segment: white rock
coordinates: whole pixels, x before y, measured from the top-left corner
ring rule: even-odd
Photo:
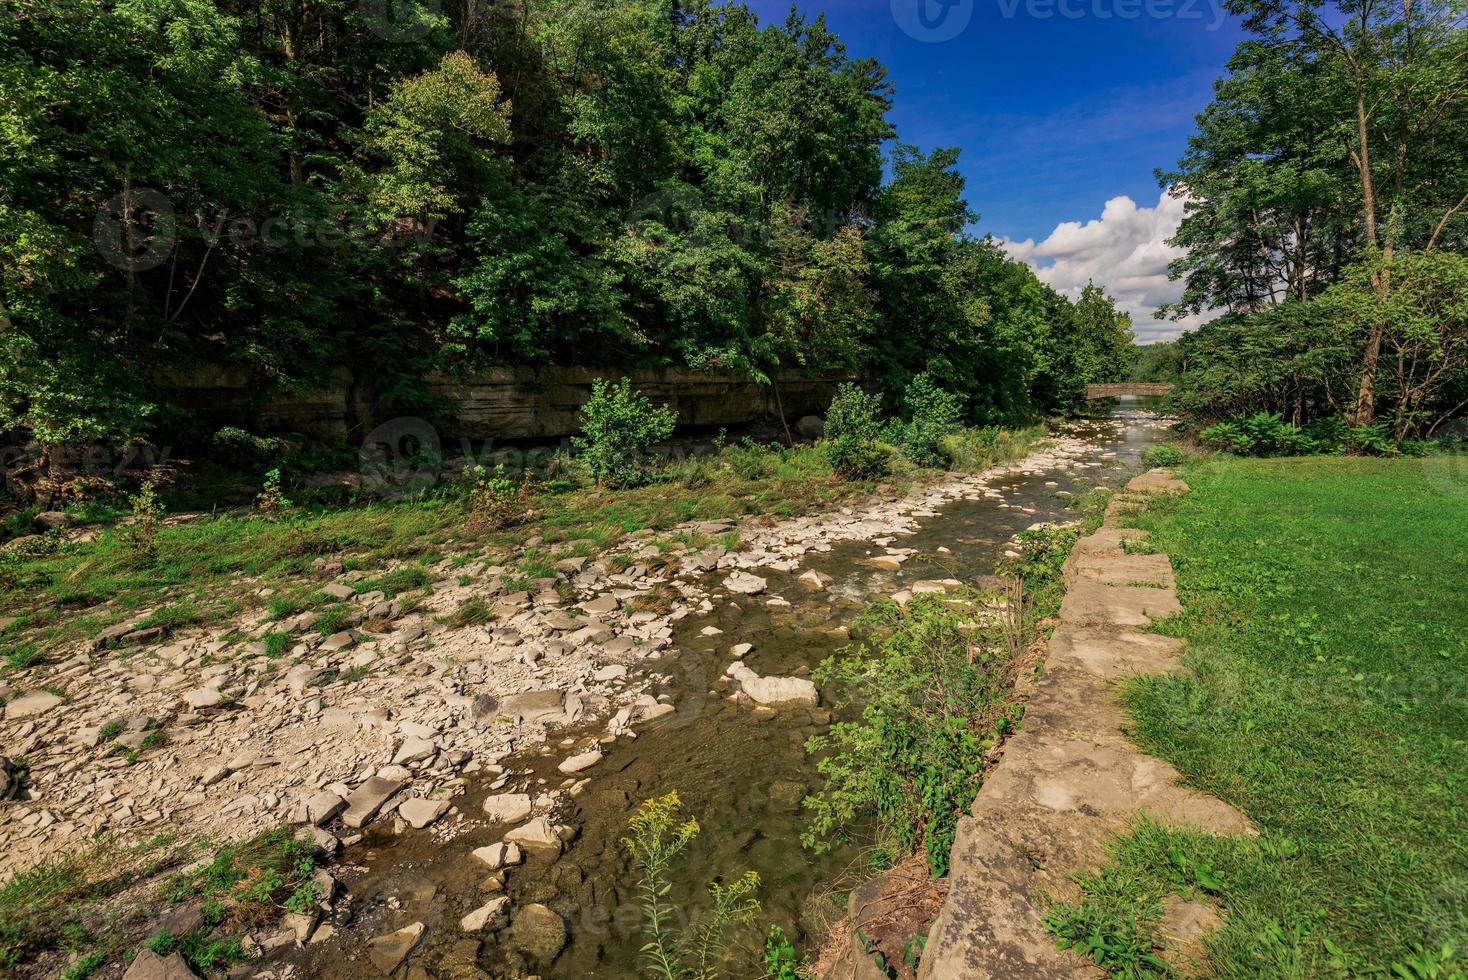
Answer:
[[[532,811],[532,803],[528,794],[507,793],[487,797],[483,803],[483,811],[490,820],[505,823],[515,823],[528,817]]]
[[[788,677],[760,676],[743,663],[736,661],[727,671],[728,675],[739,682],[744,693],[759,704],[799,704],[817,705],[819,698],[818,690],[813,682],[802,678]]]
[[[415,829],[423,829],[437,820],[448,810],[450,803],[445,800],[430,800],[416,797],[403,802],[396,812]]]
[[[600,750],[595,749],[573,756],[561,762],[557,769],[563,773],[570,774],[579,773],[601,761],[603,756]]]
[[[731,592],[749,595],[759,594],[767,589],[767,580],[743,571],[735,571],[724,580],[724,588]]]
[[[465,915],[459,923],[464,932],[476,932],[486,928],[498,929],[507,922],[510,899],[505,895],[492,900],[483,906]]]
[[[6,704],[4,716],[6,720],[14,720],[44,714],[64,702],[63,698],[45,691],[33,691],[11,700]]]

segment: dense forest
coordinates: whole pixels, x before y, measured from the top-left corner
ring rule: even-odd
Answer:
[[[1396,447],[1409,439],[1435,435],[1468,404],[1468,192],[1468,40],[1462,3],[1426,2],[1228,0],[1247,31],[1176,169],[1158,174],[1162,184],[1187,197],[1187,213],[1173,243],[1185,251],[1172,268],[1185,287],[1176,315],[1223,309],[1225,315],[1182,337],[1176,350],[1154,350],[1148,364],[1164,353],[1172,371],[1183,370],[1176,405],[1195,423],[1250,418],[1265,429],[1315,427],[1320,438],[1285,438],[1298,449]]]
[[[895,92],[880,63],[850,56],[819,16],[762,26],[745,6],[697,0],[545,0],[422,6],[336,0],[68,0],[60,12],[22,9],[0,21],[0,282],[0,425],[49,445],[187,431],[162,382],[206,364],[245,368],[262,388],[308,386],[340,363],[370,378],[386,411],[418,409],[424,372],[538,363],[709,368],[767,381],[778,368],[875,376],[894,392],[921,371],[961,398],[970,422],[997,422],[1074,408],[1083,382],[1123,372],[1130,324],[1098,288],[1071,303],[987,238],[976,237],[954,149],[923,150],[901,143],[887,117]]]

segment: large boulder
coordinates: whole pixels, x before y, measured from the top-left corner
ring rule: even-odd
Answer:
[[[795,428],[797,433],[808,439],[814,440],[824,437],[825,431],[825,423],[820,417],[812,415],[802,416],[796,423]]]
[[[802,704],[814,706],[819,702],[819,693],[815,684],[810,680],[794,677],[760,676],[742,662],[736,661],[727,670],[728,676],[738,681],[744,694],[761,705]]]

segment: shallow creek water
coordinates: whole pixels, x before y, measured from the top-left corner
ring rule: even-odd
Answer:
[[[760,597],[739,597],[677,623],[672,655],[657,662],[678,711],[639,728],[636,739],[617,739],[562,818],[580,831],[557,860],[527,854],[525,864],[507,873],[512,908],[542,902],[565,918],[570,941],[552,963],[533,963],[508,938],[509,930],[484,935],[481,949],[458,933],[458,918],[494,896],[480,887],[487,875],[469,851],[499,838],[491,828],[468,832],[447,842],[427,833],[374,828],[343,860],[366,869],[349,882],[356,921],[341,936],[306,951],[302,965],[310,976],[350,978],[381,976],[361,953],[367,938],[418,920],[428,928],[409,965],[409,977],[474,975],[472,965],[496,977],[537,975],[546,978],[637,977],[642,920],[627,852],[619,843],[629,816],[643,800],[676,790],[703,830],[678,864],[672,900],[679,914],[707,906],[706,882],[755,869],[762,879],[760,924],[732,936],[734,976],[758,976],[764,928],[778,923],[798,946],[817,937],[833,906],[824,896],[833,883],[856,884],[861,855],[855,847],[817,856],[801,848],[801,798],[821,784],[804,742],[827,727],[826,709],[754,711],[731,700],[721,681],[733,643],[754,644],[745,661],[758,675],[804,675],[846,641],[846,625],[868,603],[924,579],[972,580],[990,574],[1008,539],[1037,521],[1068,520],[1067,500],[1093,486],[1111,484],[1134,471],[1140,450],[1159,440],[1161,425],[1139,400],[1126,399],[1107,418],[1077,422],[1068,431],[1095,450],[1081,465],[1030,474],[1008,473],[989,483],[1002,497],[953,500],[892,545],[917,551],[899,570],[880,569],[866,559],[885,550],[869,541],[849,541],[807,555],[796,572],[757,571],[789,606],[770,606]],[[564,753],[553,744],[501,761],[507,772],[526,774],[498,792],[528,783],[531,795],[567,782],[554,768]],[[828,590],[811,593],[794,580],[806,568],[834,578]],[[476,814],[489,785],[480,785],[456,802],[465,813]]]

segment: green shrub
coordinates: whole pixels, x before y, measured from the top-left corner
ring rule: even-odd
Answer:
[[[958,819],[967,810],[978,790],[986,752],[1016,718],[1010,703],[1013,669],[997,625],[973,626],[973,610],[952,602],[953,596],[918,595],[904,608],[889,600],[875,604],[858,617],[855,626],[873,638],[824,660],[813,674],[819,683],[838,686],[840,704],[864,704],[860,721],[835,723],[826,734],[810,737],[806,750],[820,757],[816,767],[827,780],[822,790],[803,801],[810,817],[802,844],[820,852],[847,836],[854,823],[876,820],[876,861],[886,864],[914,851],[923,851],[935,876],[945,875]]]
[[[467,523],[469,530],[479,532],[501,530],[530,520],[535,513],[528,474],[524,479],[517,481],[509,477],[503,465],[498,465],[492,473],[480,464],[465,470],[463,477],[466,504],[469,512]]]
[[[572,444],[598,486],[623,487],[645,482],[648,474],[649,449],[672,433],[676,424],[676,412],[666,405],[654,407],[646,396],[633,390],[625,376],[614,385],[608,385],[604,378],[594,382],[591,398],[581,409],[581,435],[572,438]]]
[[[855,384],[847,382],[840,385],[826,415],[824,450],[831,465],[838,474],[849,479],[867,479],[881,475],[887,469],[888,453],[879,440],[882,429],[880,414],[880,396],[870,394]]]
[[[925,372],[915,376],[907,386],[904,396],[909,418],[902,432],[901,447],[904,454],[913,462],[921,466],[945,465],[950,461],[942,443],[943,437],[955,431],[962,416],[961,404],[956,396],[934,384],[929,375]]]
[[[1344,452],[1360,455],[1391,456],[1400,454],[1401,448],[1393,439],[1384,422],[1352,427],[1339,417],[1318,420],[1303,428],[1288,423],[1277,413],[1260,412],[1243,418],[1218,423],[1199,432],[1199,441],[1208,448],[1241,456],[1297,456]]]
[[[784,454],[783,448],[775,444],[767,445],[758,444],[746,436],[737,444],[724,447],[720,453],[720,459],[729,466],[735,475],[745,480],[757,480],[769,475],[773,467]]]
[[[291,509],[292,503],[283,493],[281,471],[278,467],[269,471],[265,476],[261,492],[256,497],[256,507],[261,513],[271,517],[278,516]]]
[[[142,565],[151,564],[156,558],[156,540],[164,512],[164,508],[152,482],[143,482],[136,494],[130,499],[133,522],[126,537],[131,556],[135,563]]]
[[[1140,462],[1143,467],[1148,469],[1161,467],[1166,468],[1177,467],[1186,462],[1187,456],[1176,446],[1169,443],[1150,446],[1143,450],[1140,456]]]

